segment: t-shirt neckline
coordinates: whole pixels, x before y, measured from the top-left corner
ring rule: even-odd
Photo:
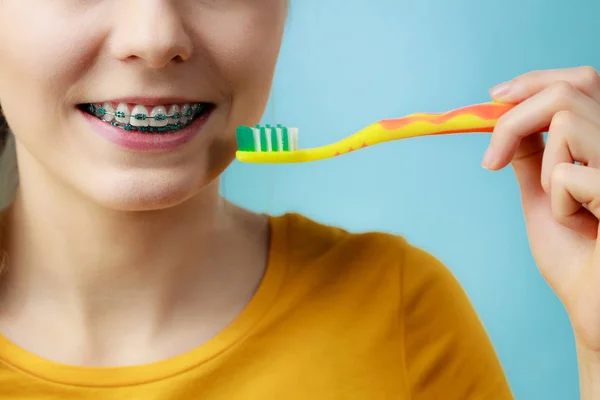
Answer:
[[[153,382],[175,376],[198,367],[214,359],[250,334],[253,328],[257,325],[276,299],[283,281],[287,265],[286,255],[288,229],[286,216],[277,217],[268,216],[270,231],[270,239],[267,265],[262,279],[253,297],[236,319],[211,339],[190,351],[167,359],[144,365],[120,367],[84,367],[67,365],[51,361],[38,356],[16,345],[0,334],[0,362],[12,368],[39,379],[65,385],[85,387],[119,387],[137,385]]]

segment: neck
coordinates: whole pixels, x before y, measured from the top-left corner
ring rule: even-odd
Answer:
[[[102,325],[152,331],[177,318],[207,318],[238,313],[248,301],[260,280],[266,262],[267,232],[265,219],[241,210],[220,197],[216,181],[200,194],[176,206],[161,210],[138,212],[120,212],[108,210],[72,195],[59,194],[48,185],[39,193],[23,183],[7,216],[7,247],[8,257],[6,281],[2,294],[3,302],[17,314],[37,316],[63,314],[65,319],[87,331],[102,331]]]

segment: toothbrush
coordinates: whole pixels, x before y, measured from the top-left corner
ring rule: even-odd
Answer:
[[[245,126],[239,127],[236,132],[238,147],[236,158],[240,161],[248,163],[295,163],[315,161],[335,157],[384,142],[422,136],[458,133],[492,132],[498,119],[517,104],[490,102],[467,106],[451,111],[443,113],[418,113],[399,118],[381,120],[370,125],[350,136],[337,142],[316,148],[304,149],[298,148],[298,129],[279,125],[274,126],[268,125],[251,127]]]

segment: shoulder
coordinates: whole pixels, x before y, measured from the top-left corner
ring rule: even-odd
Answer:
[[[272,217],[273,225],[278,226],[275,230],[279,236],[284,236],[286,251],[291,259],[305,265],[318,261],[327,260],[329,268],[344,270],[355,268],[366,268],[372,273],[389,275],[394,274],[397,278],[396,283],[403,283],[413,286],[412,282],[418,285],[436,282],[446,282],[451,286],[457,283],[452,274],[441,261],[429,252],[410,243],[402,236],[384,232],[373,231],[363,232],[351,232],[345,229],[320,222],[302,215],[291,213],[276,217]],[[405,280],[410,282],[401,282]]]
[[[415,398],[487,398],[512,399],[509,387],[492,344],[469,298],[451,271],[433,254],[408,242],[404,237],[382,232],[368,232],[356,233],[318,222],[296,214],[289,214],[278,218],[280,226],[285,226],[291,280],[312,288],[310,293],[347,306],[354,304],[355,309],[364,308],[372,311],[361,314],[361,324],[378,324],[380,319],[398,322],[396,334],[402,337],[405,362],[410,386]]]
[[[455,299],[464,295],[458,282],[448,268],[437,258],[429,252],[410,243],[405,237],[385,232],[353,232],[334,226],[322,223],[298,214],[285,214],[274,219],[277,248],[288,260],[289,276],[306,285],[321,285],[323,281],[334,281],[338,287],[343,286],[357,294],[376,289],[380,297],[374,297],[372,301],[384,301],[387,307],[396,307],[396,312],[403,314],[408,318],[420,310],[442,315],[440,304],[446,303],[448,298]],[[469,306],[468,302],[455,302],[455,307],[462,308]]]

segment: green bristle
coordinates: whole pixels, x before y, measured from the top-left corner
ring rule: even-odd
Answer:
[[[236,135],[238,146],[239,151],[249,151],[251,152],[256,151],[254,137],[254,133],[252,128],[245,126],[241,126],[237,128]]]
[[[261,126],[260,129],[260,141],[261,151],[266,152],[268,151],[267,142],[266,130],[267,128],[263,126]]]
[[[271,141],[272,151],[276,152],[280,150],[278,142],[277,133],[276,129],[273,127],[270,132],[271,137]]]

